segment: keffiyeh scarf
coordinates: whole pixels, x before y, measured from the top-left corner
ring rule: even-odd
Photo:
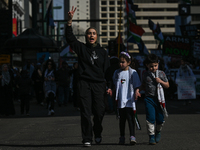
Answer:
[[[164,91],[162,86],[159,82],[157,85],[157,90],[158,100],[159,102],[164,115],[167,117],[168,117],[168,113],[166,109],[165,102]],[[156,70],[156,76],[155,74],[151,72],[151,73],[153,77],[153,78],[158,77],[158,70]]]

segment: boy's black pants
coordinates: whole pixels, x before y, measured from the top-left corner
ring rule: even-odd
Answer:
[[[125,136],[125,125],[127,119],[129,127],[130,135],[131,136],[135,136],[135,121],[133,108],[130,108],[127,107],[119,109],[120,121],[119,119],[120,132],[120,136]]]
[[[20,95],[21,105],[21,114],[24,114],[24,110],[26,110],[26,114],[30,113],[29,112],[30,106],[30,98],[31,98],[29,94],[25,95]]]
[[[105,110],[105,100],[104,102],[105,96],[105,91],[106,89],[105,82],[95,82],[88,80],[81,80],[78,82],[78,86],[80,94],[80,101],[81,121],[82,137],[83,141],[81,142],[92,142],[93,132],[94,132],[95,138],[100,137],[103,129],[102,125],[102,121],[104,116]],[[93,120],[94,123],[92,128],[91,116],[92,114],[94,115]]]

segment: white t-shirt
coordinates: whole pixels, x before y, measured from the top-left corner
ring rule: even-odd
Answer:
[[[134,92],[135,88],[139,87],[141,85],[139,77],[136,71],[137,70],[131,69],[131,72],[132,80],[130,81],[129,76],[129,70],[123,71],[120,72],[118,77],[118,81],[120,81],[118,93],[118,108],[130,107],[133,108],[134,96]],[[129,81],[133,86],[133,90],[131,90],[130,85]],[[113,77],[115,77],[117,71],[116,70]]]

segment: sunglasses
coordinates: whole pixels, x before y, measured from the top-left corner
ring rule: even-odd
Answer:
[[[53,65],[50,63],[48,63],[48,65]]]

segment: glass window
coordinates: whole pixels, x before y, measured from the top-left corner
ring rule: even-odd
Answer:
[[[102,42],[107,42],[107,38],[102,38]]]
[[[175,27],[175,25],[167,25],[167,27]],[[161,25],[160,24],[160,26],[161,26]]]
[[[107,11],[107,7],[103,7],[102,6],[101,11]]]
[[[106,21],[102,21],[102,24],[106,24],[108,22]]]
[[[121,5],[121,1],[117,1],[117,5]]]
[[[118,23],[120,23],[120,19],[118,19]],[[121,18],[121,23],[123,23],[123,20]]]
[[[121,8],[121,7],[117,7],[117,11],[123,10]]]
[[[115,17],[115,14],[111,13],[110,16],[111,17]]]
[[[110,36],[115,36],[115,32],[110,32]]]
[[[110,30],[115,30],[115,26],[110,26]]]
[[[101,5],[107,5],[107,1],[101,1]]]
[[[107,17],[107,14],[106,13],[102,13],[101,16],[103,17]]]
[[[178,11],[178,8],[168,8],[165,10],[170,11]]]
[[[111,11],[115,11],[115,7],[110,7],[109,10]]]
[[[107,30],[107,26],[102,26],[102,30]]]
[[[167,19],[175,19],[175,17],[173,16],[169,16],[171,17],[167,17]]]
[[[107,36],[107,32],[102,32],[102,36]]]
[[[110,24],[115,24],[115,20],[111,19],[113,20],[110,20]]]
[[[115,1],[109,1],[110,6],[111,5],[114,5],[115,3]]]

